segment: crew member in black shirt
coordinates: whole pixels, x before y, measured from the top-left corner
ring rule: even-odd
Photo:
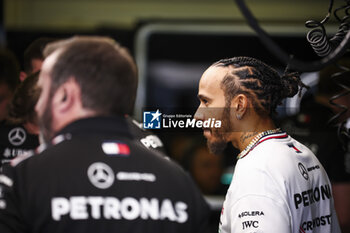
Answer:
[[[14,159],[10,166],[4,167],[4,174],[0,175],[0,233],[19,232],[60,232],[64,233],[99,232],[203,232],[205,227],[208,215],[208,207],[190,178],[180,167],[162,156],[157,156],[134,139],[124,115],[130,114],[134,104],[137,86],[136,66],[128,52],[111,39],[96,37],[76,37],[49,45],[45,50],[46,56],[38,82],[41,92],[36,108],[39,119],[41,131],[48,148],[41,153],[26,159]]]
[[[5,120],[0,123],[0,169],[2,169],[3,164],[9,163],[13,159],[26,153],[33,153],[35,149],[39,146],[39,129],[36,114],[34,108],[40,94],[36,87],[39,74],[38,72],[28,76],[24,81],[22,81],[16,89],[9,106],[8,115]]]

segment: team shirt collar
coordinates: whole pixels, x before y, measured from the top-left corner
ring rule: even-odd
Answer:
[[[283,139],[288,137],[287,133],[286,133],[279,128],[271,130],[269,130],[262,132],[255,136],[246,148],[242,151],[241,151],[237,157],[237,159],[239,159],[243,158],[249,154],[256,146],[265,141],[272,139]]]
[[[101,134],[106,135],[123,135],[127,137],[132,138],[128,124],[126,118],[123,116],[99,116],[97,117],[92,117],[88,118],[80,119],[70,124],[63,129],[58,133],[56,135],[52,140],[52,144],[55,145],[63,141],[72,139],[72,135],[88,135],[90,134],[97,135]]]

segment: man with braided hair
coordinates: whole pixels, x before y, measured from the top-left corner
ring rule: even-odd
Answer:
[[[272,233],[323,232],[340,233],[337,217],[335,212],[330,181],[324,169],[315,156],[309,149],[276,127],[272,119],[277,106],[284,98],[294,96],[300,88],[305,87],[296,72],[281,77],[274,69],[257,59],[246,57],[235,57],[230,59],[223,59],[210,66],[204,73],[200,80],[198,96],[200,100],[200,105],[195,116],[197,120],[205,120],[213,117],[222,121],[222,129],[204,129],[204,135],[207,139],[208,148],[216,155],[223,150],[229,142],[240,151],[231,184],[228,190],[222,211],[219,228],[219,232],[267,232]]]

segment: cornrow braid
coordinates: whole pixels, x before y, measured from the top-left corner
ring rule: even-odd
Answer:
[[[232,58],[219,60],[212,65],[215,66],[219,66],[228,67],[232,65],[233,69],[222,79],[221,87],[224,91],[227,105],[231,101],[234,96],[238,94],[246,94],[251,100],[255,111],[261,114],[267,114],[270,116],[276,114],[276,109],[285,97],[293,97],[298,91],[307,86],[301,82],[299,73],[295,72],[289,73],[287,72],[281,77],[276,70],[259,60],[248,57],[234,57]]]

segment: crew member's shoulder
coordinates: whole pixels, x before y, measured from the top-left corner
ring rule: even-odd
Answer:
[[[19,156],[18,156],[12,160],[11,159],[10,166],[13,167],[14,167],[18,169],[22,169],[24,167],[28,167],[32,168],[38,167],[38,169],[41,165],[36,166],[36,164],[42,160],[44,158],[48,156],[46,155],[52,154],[52,152],[51,148],[47,149],[50,151],[44,150],[40,152],[40,149],[42,145],[40,145],[37,150],[35,150],[29,151]]]
[[[148,149],[158,151],[165,153],[164,147],[162,142],[158,136],[147,130],[142,127],[142,123],[140,123],[136,120],[128,116],[126,118],[130,131],[134,138],[134,139],[137,143],[141,143],[142,145]]]
[[[154,167],[160,166],[165,169],[172,169],[177,170],[182,173],[183,172],[184,172],[183,168],[175,161],[162,152],[157,150],[150,150],[145,147],[137,142],[133,141],[132,144],[133,142],[132,146],[138,150],[135,152],[140,160],[152,165]]]

